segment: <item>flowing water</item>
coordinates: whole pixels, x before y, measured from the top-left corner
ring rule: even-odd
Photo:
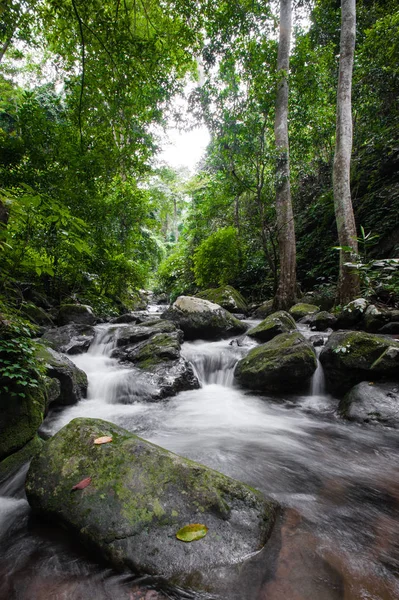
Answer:
[[[118,326],[97,326],[97,338],[87,354],[72,358],[89,376],[88,398],[47,418],[43,428],[44,433],[53,434],[73,418],[80,416],[106,419],[124,427],[152,442],[209,466],[255,487],[276,499],[285,508],[269,543],[269,554],[260,558],[255,565],[261,576],[243,571],[240,590],[226,592],[225,600],[399,600],[399,526],[398,435],[392,430],[361,426],[341,421],[336,415],[337,401],[325,393],[322,368],[319,364],[307,395],[296,394],[274,397],[245,392],[234,385],[234,365],[254,344],[247,339],[212,342],[192,342],[183,344],[182,353],[192,363],[201,383],[200,390],[187,391],[160,403],[143,403],[144,382],[137,381],[137,372],[121,366],[110,354],[115,345]],[[179,590],[162,590],[154,580],[116,574],[85,554],[68,533],[33,518],[23,493],[26,466],[0,488],[0,600],[77,600],[90,599],[129,600],[165,598],[206,598],[200,594],[191,595]]]

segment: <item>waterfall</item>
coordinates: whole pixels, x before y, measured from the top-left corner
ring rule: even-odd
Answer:
[[[317,367],[312,377],[310,385],[310,392],[311,396],[320,396],[325,394],[325,380],[324,371],[320,361],[319,356],[321,351],[321,347],[315,348],[317,361]]]
[[[232,387],[234,378],[234,370],[237,362],[247,350],[231,344],[229,341],[224,340],[217,342],[188,342],[183,345],[182,349],[182,353],[187,360],[192,364],[196,375],[201,385],[217,384],[226,387]]]

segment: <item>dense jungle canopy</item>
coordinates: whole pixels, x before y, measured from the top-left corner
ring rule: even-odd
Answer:
[[[93,306],[98,314],[115,314],[122,305],[132,309],[140,289],[150,287],[175,299],[178,295],[230,283],[253,302],[271,298],[276,292],[279,275],[279,230],[276,214],[276,192],[279,186],[279,154],[274,134],[277,91],[283,77],[289,82],[289,105],[290,181],[296,237],[297,294],[315,288],[333,298],[340,263],[332,187],[342,3],[336,0],[294,1],[289,73],[277,68],[279,3],[245,0],[239,2],[176,0],[6,0],[1,4],[0,137],[1,201],[0,205],[1,291],[3,311],[16,309],[33,288],[59,304],[73,298]],[[357,5],[356,47],[353,73],[352,110],[354,130],[351,169],[351,192],[360,251],[350,258],[361,276],[362,295],[373,295],[392,305],[398,298],[399,283],[394,261],[399,245],[399,111],[399,12],[396,0],[358,0]],[[156,162],[160,131],[164,126],[194,127],[205,123],[212,139],[195,175]],[[184,115],[176,106],[174,97],[185,94],[188,107]]]

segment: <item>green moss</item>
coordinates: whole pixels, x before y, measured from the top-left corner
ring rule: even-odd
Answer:
[[[237,311],[246,313],[248,309],[248,306],[243,296],[235,289],[231,286],[226,285],[218,288],[211,288],[198,293],[196,297],[204,299],[219,305],[230,311]]]
[[[320,310],[319,306],[309,304],[301,303],[296,303],[288,312],[293,316],[296,321],[307,315],[311,315],[316,313]]]
[[[269,341],[276,336],[282,333],[286,333],[296,328],[296,324],[293,318],[285,311],[279,311],[272,314],[265,319],[258,325],[247,332],[247,335],[263,342]]]
[[[43,444],[43,441],[36,434],[28,443],[19,450],[0,462],[0,483],[2,482],[14,473],[36,454],[39,452]]]
[[[45,392],[41,389],[27,391],[25,397],[19,396],[10,397],[0,396],[0,410],[1,414],[0,429],[0,460],[19,450],[34,437],[44,418],[45,404]]]

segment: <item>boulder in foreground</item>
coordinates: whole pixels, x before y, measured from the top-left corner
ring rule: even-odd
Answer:
[[[98,419],[75,419],[44,444],[43,448],[31,463],[26,482],[27,497],[34,511],[56,520],[74,532],[77,537],[117,569],[156,575],[180,586],[211,591],[225,575],[229,566],[234,570],[252,554],[263,547],[271,532],[276,512],[276,504],[264,498],[258,491],[206,467],[188,460],[150,443],[113,424]],[[206,537],[191,543],[178,541],[176,534],[182,527],[195,523],[205,524],[208,529]],[[71,491],[75,485],[90,477],[92,482],[83,489]],[[94,439],[104,436],[111,436],[113,441],[95,446]]]
[[[171,307],[166,310],[161,316],[161,319],[172,321],[183,331],[185,340],[202,339],[219,339],[241,334],[245,333],[247,326],[221,307],[218,305],[203,299],[187,296],[180,296]]]
[[[238,362],[235,372],[235,377],[240,384],[248,388],[261,391],[295,391],[304,387],[316,369],[317,365],[314,349],[299,332],[279,334],[269,342],[251,350],[247,356]]]

